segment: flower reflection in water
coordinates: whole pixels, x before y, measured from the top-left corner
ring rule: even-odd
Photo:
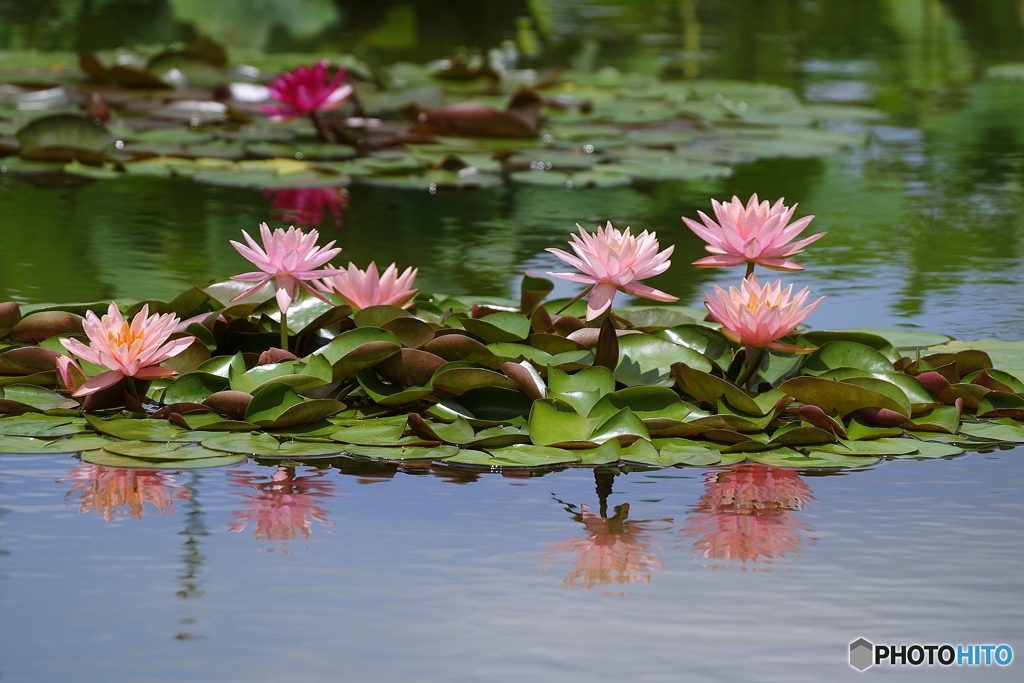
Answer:
[[[80,513],[94,511],[108,521],[112,521],[121,509],[133,518],[142,520],[147,502],[155,508],[158,514],[171,513],[175,511],[173,500],[186,501],[190,499],[190,493],[188,489],[178,484],[172,475],[160,471],[107,467],[83,463],[73,468],[68,475],[60,480],[74,482],[71,489],[64,498],[69,502],[76,494],[80,495]]]
[[[588,589],[602,586],[640,582],[650,583],[651,572],[664,570],[660,554],[654,550],[656,543],[651,533],[669,530],[672,520],[628,520],[629,504],[615,506],[613,517],[609,518],[589,511],[588,506],[582,505],[577,512],[575,506],[566,505],[566,509],[587,529],[585,535],[559,542],[543,559],[548,562],[557,554],[571,553],[576,555],[575,565],[562,582],[565,587],[583,587]]]
[[[334,526],[333,522],[327,519],[327,512],[319,503],[335,494],[333,481],[324,478],[328,470],[314,470],[306,476],[296,476],[294,467],[279,466],[271,477],[236,470],[228,473],[229,486],[254,492],[238,492],[245,501],[245,509],[234,511],[229,526],[230,532],[240,532],[245,529],[250,521],[255,522],[254,538],[258,540],[290,540],[299,537],[310,538],[313,519],[325,526]]]
[[[348,208],[350,195],[346,188],[303,188],[299,189],[266,190],[263,195],[272,197],[271,207],[279,212],[282,220],[287,223],[302,226],[318,227],[322,224],[325,211],[329,211],[334,217],[334,227],[343,226],[343,211]]]
[[[695,553],[710,561],[708,568],[719,568],[739,562],[742,569],[758,569],[753,563],[762,562],[761,570],[770,570],[766,565],[789,554],[799,556],[809,526],[795,517],[794,511],[803,509],[807,501],[815,500],[809,487],[794,470],[749,463],[723,470],[708,472],[705,476],[705,492],[683,531],[683,536],[697,539],[694,544]]]

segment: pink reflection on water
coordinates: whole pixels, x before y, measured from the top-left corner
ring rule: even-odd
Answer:
[[[69,502],[79,493],[80,499],[79,511],[83,514],[94,511],[108,521],[112,521],[119,511],[135,519],[144,519],[145,503],[152,505],[159,515],[175,512],[173,500],[186,501],[190,499],[190,491],[177,483],[173,476],[161,471],[108,467],[89,464],[83,464],[74,467],[60,482],[71,481],[73,485],[64,498]]]
[[[334,483],[325,477],[328,470],[315,470],[304,476],[296,476],[294,467],[279,466],[271,477],[237,470],[228,473],[229,487],[249,490],[236,492],[244,501],[244,508],[233,512],[229,526],[230,532],[240,532],[245,529],[250,521],[254,522],[254,539],[259,540],[291,540],[299,537],[310,538],[313,519],[325,526],[333,526],[334,522],[327,519],[327,512],[319,503],[334,496]]]
[[[271,207],[279,212],[282,220],[292,225],[317,227],[322,224],[325,211],[329,211],[334,217],[334,226],[339,227],[343,226],[343,211],[348,208],[350,195],[346,188],[303,188],[299,189],[265,190],[263,195],[272,197]]]
[[[809,487],[795,470],[750,463],[728,469],[708,472],[705,476],[705,492],[682,532],[684,537],[694,538],[694,553],[709,561],[706,566],[714,569],[739,564],[742,569],[769,571],[771,563],[788,555],[801,556],[805,535],[811,528],[795,516],[793,511],[802,510],[807,502],[815,500]]]
[[[664,567],[660,554],[655,550],[656,540],[651,533],[668,530],[672,520],[628,520],[629,504],[616,506],[614,517],[606,518],[589,511],[588,506],[582,505],[579,513],[574,514],[575,519],[583,524],[586,530],[584,535],[559,542],[543,557],[543,561],[551,561],[556,555],[565,553],[576,554],[575,565],[565,578],[562,584],[568,588],[582,587],[588,589],[613,584],[650,583],[651,571],[662,571]]]

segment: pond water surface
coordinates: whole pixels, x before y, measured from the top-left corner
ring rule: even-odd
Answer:
[[[1020,448],[934,461],[892,460],[864,470],[830,474],[752,465],[606,473],[576,468],[533,477],[434,469],[400,470],[345,461],[281,468],[252,461],[234,468],[186,472],[130,472],[90,466],[65,456],[0,456],[0,681],[59,681],[515,681],[810,681],[855,679],[847,660],[848,644],[860,636],[876,643],[1008,643],[1024,657],[1024,465]],[[991,13],[966,11],[962,2],[666,3],[699,11],[703,75],[778,81],[817,101],[867,101],[892,113],[863,150],[821,160],[761,161],[720,181],[579,191],[516,187],[434,195],[354,186],[337,206],[303,214],[293,196],[224,189],[183,181],[136,179],[51,187],[0,176],[0,299],[36,302],[172,296],[194,282],[226,277],[245,267],[227,241],[265,221],[310,223],[344,247],[343,258],[420,266],[421,289],[511,298],[522,270],[555,266],[544,248],[562,244],[575,223],[631,225],[676,245],[675,267],[651,283],[697,306],[710,282],[735,283],[735,275],[687,268],[704,250],[678,219],[731,194],[795,201],[829,234],[801,258],[807,270],[788,279],[828,297],[808,322],[817,328],[910,326],[970,339],[1024,337],[1024,85],[981,78],[992,61],[1023,59],[1020,24],[984,38],[1008,3],[982,3]],[[598,59],[632,69],[656,57],[687,70],[685,30],[670,33],[626,3],[621,35],[600,22],[615,21],[614,3],[553,3],[557,40],[549,58],[576,59],[596,45]],[[867,674],[897,680],[1018,680],[1019,661],[1008,667],[873,669]]]

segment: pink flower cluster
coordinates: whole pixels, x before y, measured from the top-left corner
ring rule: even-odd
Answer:
[[[797,205],[786,207],[782,198],[772,205],[753,194],[745,207],[735,195],[730,202],[711,201],[717,223],[702,212],[697,212],[704,224],[683,217],[684,223],[707,244],[706,249],[714,255],[693,262],[697,267],[727,267],[747,263],[747,275],[739,289],[731,287],[728,292],[715,285],[715,294],[705,293],[705,304],[714,319],[721,323],[726,336],[741,344],[758,349],[769,347],[779,349],[786,348],[777,341],[794,331],[820,303],[822,297],[804,307],[810,291],[806,287],[793,296],[792,285],[783,288],[781,280],[761,285],[753,273],[755,265],[776,270],[803,270],[802,266],[788,259],[826,234],[822,232],[800,240],[795,240],[812,220],[813,216],[804,217],[790,224]]]

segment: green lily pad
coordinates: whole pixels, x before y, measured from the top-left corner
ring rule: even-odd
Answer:
[[[678,379],[681,388],[699,401],[717,406],[720,398],[724,398],[731,407],[748,415],[760,417],[774,411],[777,402],[784,394],[784,390],[775,394],[766,394],[753,397],[733,384],[709,374],[686,363],[681,363],[671,367]]]
[[[514,381],[504,375],[485,368],[473,367],[466,367],[460,362],[451,362],[438,369],[433,376],[431,384],[436,388],[457,396],[471,390],[487,387],[492,387],[517,390],[518,386]]]
[[[313,354],[305,360],[289,361],[256,366],[250,370],[240,373],[232,366],[229,371],[230,388],[235,391],[255,394],[270,384],[279,383],[290,387],[298,394],[317,387],[327,385],[333,381],[332,365],[325,356]]]
[[[994,441],[1018,443],[1024,443],[1024,424],[1016,423],[1017,424],[1003,422],[1004,418],[997,422],[972,422],[964,421],[960,427],[960,432],[969,436]]]
[[[465,330],[489,343],[512,343],[525,340],[530,333],[530,320],[524,316],[514,313],[501,312],[488,315],[478,319],[472,318],[461,318]]]
[[[928,441],[920,441],[917,445],[917,451],[911,454],[894,456],[891,456],[895,458],[912,458],[929,459],[953,457],[964,453],[964,449],[958,446],[951,444]]]
[[[443,460],[448,461],[463,453],[457,446],[445,445],[433,447],[390,447],[368,446],[346,446],[345,453],[380,460],[396,461],[405,460]]]
[[[0,398],[20,403],[42,411],[59,410],[77,410],[79,406],[78,402],[55,393],[40,386],[30,385],[8,384],[0,389]]]
[[[885,339],[894,347],[898,349],[921,349],[944,344],[953,339],[947,335],[939,334],[922,330],[910,329],[861,328],[852,330],[848,332],[860,332],[874,335]]]
[[[670,368],[678,362],[700,372],[710,372],[712,368],[710,360],[701,354],[689,348],[650,334],[628,334],[618,338],[619,358],[615,371],[615,379],[627,386],[654,385],[669,386],[673,384]]]
[[[345,332],[334,338],[331,342],[314,353],[327,359],[331,366],[334,380],[345,379],[388,358],[401,351],[401,342],[394,333],[374,327],[357,327],[356,329]]]
[[[779,467],[804,468],[837,468],[866,467],[876,464],[880,458],[840,454],[816,450],[806,455],[787,448],[752,453],[748,455],[749,459],[762,464]]]
[[[666,329],[656,330],[653,334],[680,345],[685,346],[705,356],[723,370],[728,369],[732,359],[732,345],[722,333],[703,325],[695,324],[680,324]]]
[[[307,458],[335,456],[348,450],[346,445],[335,442],[315,442],[288,440],[283,442],[268,434],[224,433],[203,439],[201,444],[204,448],[229,453],[249,455],[264,458]]]
[[[803,372],[816,375],[836,368],[847,367],[856,368],[874,373],[891,373],[894,369],[891,360],[881,352],[865,344],[849,341],[829,341],[808,357],[803,366]],[[815,333],[810,333],[803,338],[813,337]]]
[[[242,462],[247,458],[243,455],[213,455],[209,457],[190,457],[180,460],[153,460],[128,457],[111,453],[105,450],[92,450],[83,452],[82,461],[91,464],[109,467],[137,469],[167,469],[174,470],[197,469],[229,466]],[[199,447],[194,448],[201,453],[216,453]]]
[[[827,414],[838,413],[841,417],[861,408],[887,408],[910,418],[910,408],[909,401],[896,386],[881,380],[873,380],[881,384],[872,384],[872,387],[881,387],[887,393],[880,393],[866,387],[852,384],[853,379],[842,382],[814,377],[806,376],[789,379],[778,388],[804,404],[818,406]],[[903,401],[893,397],[885,387],[891,387],[902,394]]]
[[[907,438],[882,438],[874,440],[850,441],[841,439],[839,443],[810,447],[812,454],[826,453],[855,456],[866,455],[891,456],[912,454],[917,450],[919,441]]]
[[[101,448],[109,441],[101,437],[82,435],[64,439],[46,439],[42,438],[2,435],[0,439],[0,453],[23,454],[55,454],[74,453],[92,449]]]
[[[566,449],[545,447],[527,444],[522,444],[502,448],[486,450],[490,457],[487,462],[490,466],[505,467],[531,467],[548,466],[573,463],[580,461],[578,455],[574,452]],[[462,464],[478,464],[462,461]]]
[[[344,404],[331,399],[303,399],[289,386],[279,383],[269,383],[255,393],[246,411],[244,420],[268,429],[276,429],[311,423],[338,412],[345,408]]]
[[[363,369],[357,375],[357,379],[361,387],[376,403],[386,406],[397,406],[415,402],[430,396],[433,392],[433,385],[405,387],[395,384],[389,384],[380,379],[376,372],[371,369]]]
[[[80,433],[90,431],[84,419],[80,418],[51,416],[32,413],[27,413],[20,415],[0,418],[0,435],[51,438]]]
[[[397,446],[406,429],[406,417],[402,415],[399,419],[391,418],[381,418],[373,420],[366,420],[361,424],[341,428],[332,433],[330,439],[350,444],[373,446]]]
[[[706,447],[693,441],[679,438],[656,439],[650,450],[642,453],[623,454],[622,460],[629,463],[667,467],[679,465],[707,466],[719,464],[722,460],[722,455],[717,451]]]
[[[181,443],[168,442],[118,441],[105,444],[103,449],[109,453],[141,460],[158,461],[178,461],[216,457],[223,457],[223,453],[198,446],[187,446]]]
[[[228,378],[198,370],[193,372],[178,376],[164,391],[163,400],[166,404],[183,403],[200,403],[213,394],[228,389],[229,383]],[[225,369],[229,366],[225,365]]]
[[[581,370],[573,374],[569,374],[555,368],[548,368],[548,393],[550,397],[558,398],[573,406],[579,414],[585,416],[589,415],[594,405],[604,396],[615,389],[615,378],[607,368],[596,366]]]
[[[103,419],[87,414],[85,418],[93,429],[98,432],[126,440],[151,441],[181,441],[185,442],[198,440],[203,437],[194,437],[193,433],[176,426],[165,420],[151,419],[127,419],[121,418]]]

